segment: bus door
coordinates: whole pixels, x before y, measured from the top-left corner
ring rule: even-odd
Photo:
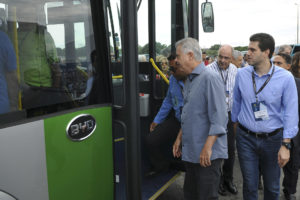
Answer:
[[[108,32],[110,45],[110,55],[113,98],[113,126],[115,174],[115,193],[116,199],[128,199],[132,200],[141,198],[140,163],[140,137],[139,133],[140,123],[139,117],[138,84],[137,49],[137,30],[136,19],[137,7],[138,1],[106,0],[106,7],[105,11],[107,16],[108,26]]]
[[[31,0],[27,1],[19,0],[0,0],[1,19],[5,24],[0,32],[1,47],[0,72],[0,193],[0,199],[9,200],[13,199],[32,200],[37,199],[50,200],[114,199],[112,130],[112,113],[109,68],[106,34],[105,19],[103,13],[98,11],[104,9],[103,2],[99,1],[79,0],[63,0],[59,1]],[[10,83],[9,75],[16,77],[14,84]],[[9,51],[9,55],[2,54]]]

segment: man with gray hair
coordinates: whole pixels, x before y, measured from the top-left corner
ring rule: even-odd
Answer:
[[[241,68],[242,67],[243,59],[243,55],[240,51],[236,50],[233,50],[232,56],[232,60],[231,63],[235,65],[237,68]]]
[[[226,195],[226,189],[233,194],[237,194],[238,191],[236,186],[233,182],[233,172],[235,157],[235,136],[233,132],[233,124],[230,119],[233,100],[233,90],[235,82],[235,77],[237,73],[237,67],[231,63],[234,51],[231,45],[222,45],[218,52],[218,57],[216,61],[207,66],[211,70],[215,71],[222,80],[223,84],[223,92],[226,97],[226,107],[228,114],[227,134],[228,150],[228,159],[225,159],[222,169],[222,174],[219,189],[219,194]]]
[[[179,133],[177,138],[173,146],[173,153],[175,157],[179,157],[182,151],[182,160],[185,161],[186,172],[184,186],[184,196],[186,200],[199,200],[218,199],[218,187],[220,179],[220,170],[222,159],[228,158],[226,130],[227,122],[227,113],[224,89],[224,85],[220,76],[215,72],[205,67],[202,59],[200,47],[197,40],[190,38],[186,38],[176,42],[176,62],[181,65],[183,72],[188,76],[183,89],[184,103],[181,118],[181,125],[182,129]],[[182,142],[182,150],[179,148]]]
[[[277,54],[282,53],[289,55],[291,54],[292,48],[290,45],[281,45],[278,50]]]

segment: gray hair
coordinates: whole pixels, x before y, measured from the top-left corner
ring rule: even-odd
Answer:
[[[196,39],[192,38],[188,37],[190,38],[185,38],[180,40],[176,42],[175,47],[181,46],[181,51],[185,54],[190,53],[188,52],[193,52],[195,60],[198,61],[202,61],[202,52],[199,43]]]
[[[290,45],[281,45],[278,50],[277,54],[280,53],[284,52],[287,47],[291,52],[292,48]]]
[[[235,61],[236,59],[237,61],[238,57],[242,56],[243,58],[243,56],[242,52],[241,52],[237,50],[233,50],[232,56]]]

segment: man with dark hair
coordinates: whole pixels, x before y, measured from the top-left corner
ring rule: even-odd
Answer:
[[[275,43],[272,36],[264,33],[259,33],[251,36],[248,48],[248,60],[249,66],[239,70],[236,79],[234,91],[232,114],[232,121],[237,122],[236,131],[236,142],[239,160],[243,178],[243,196],[244,200],[257,200],[258,196],[257,192],[258,188],[259,166],[261,167],[262,174],[264,182],[264,200],[278,200],[280,195],[280,170],[288,161],[290,157],[291,139],[298,133],[298,101],[296,84],[292,74],[285,70],[272,64],[270,61],[274,48]]]
[[[183,100],[182,91],[184,83],[183,82],[186,77],[182,72],[179,65],[175,63],[175,56],[169,56],[168,59],[170,59],[170,71],[173,73],[170,77],[170,81],[168,90],[165,98],[161,106],[159,111],[150,126],[150,133],[146,137],[146,142],[148,153],[150,160],[152,169],[146,173],[146,176],[151,176],[156,174],[159,172],[166,170],[170,167],[171,162],[172,161],[162,154],[162,150],[168,143],[172,144],[175,140],[178,133],[180,129],[181,114],[181,110],[183,106]],[[168,117],[169,113],[173,110],[175,115]]]
[[[290,55],[282,53],[280,53],[278,54],[273,57],[273,61],[272,61],[274,65],[281,67],[289,71],[290,71],[291,67],[291,61],[292,59]]]
[[[290,159],[288,163],[283,167],[284,176],[282,184],[283,188],[284,195],[286,200],[293,200],[297,198],[295,196],[298,179],[298,173],[300,165],[300,137],[298,133],[297,136],[292,139],[292,147],[290,151]],[[290,55],[282,53],[280,53],[275,56],[274,55],[273,64],[283,68],[289,71],[291,70],[291,67],[292,59]],[[298,92],[298,107],[300,103],[299,95],[300,93],[300,79],[296,77],[295,76],[295,80]]]

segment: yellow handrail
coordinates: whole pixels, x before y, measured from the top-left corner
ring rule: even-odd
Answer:
[[[20,66],[19,55],[18,40],[17,25],[16,8],[17,7],[13,7],[12,11],[13,13],[13,42],[14,44],[17,61],[17,75],[19,84],[19,86],[21,81],[20,72]],[[18,106],[19,110],[22,110],[22,97],[21,90],[19,90],[18,95]]]
[[[113,78],[111,79],[122,79],[123,77],[123,75],[116,75],[111,77]]]
[[[153,59],[154,58],[150,58],[150,63],[151,61],[152,65],[155,69],[157,71],[167,84],[169,84],[169,81],[159,68],[158,68]]]

